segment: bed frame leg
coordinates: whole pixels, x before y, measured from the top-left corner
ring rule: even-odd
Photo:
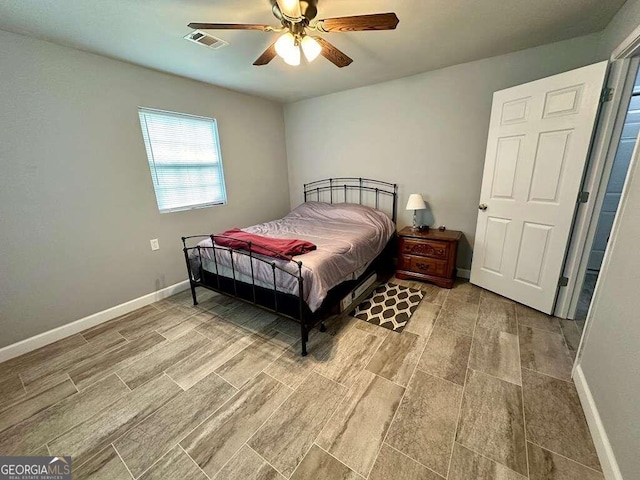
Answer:
[[[192,282],[191,284],[190,282],[190,287],[193,300],[193,304],[194,306],[198,305],[196,293],[195,287]]]
[[[301,355],[303,356],[307,356],[307,353],[306,344],[308,340],[308,334],[306,326],[304,323],[301,323],[301,349],[302,347]]]
[[[321,322],[319,327],[319,331],[322,332],[326,332],[326,330],[327,330],[325,325],[324,322]]]

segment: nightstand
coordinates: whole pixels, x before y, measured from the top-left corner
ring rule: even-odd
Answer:
[[[462,236],[462,232],[450,230],[440,231],[436,229],[425,232],[414,231],[411,227],[405,227],[399,233],[399,244],[398,265],[396,276],[401,279],[424,280],[446,288],[452,288],[456,275],[456,260],[458,244]]]

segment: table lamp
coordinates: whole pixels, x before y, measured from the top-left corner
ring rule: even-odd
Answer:
[[[406,208],[406,210],[414,210],[413,217],[413,231],[418,229],[416,220],[416,216],[417,210],[421,210],[426,209],[426,206],[422,195],[418,194],[411,194],[409,197]]]

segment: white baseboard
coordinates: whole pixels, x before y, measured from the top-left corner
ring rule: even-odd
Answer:
[[[49,344],[120,316],[142,307],[163,299],[185,290],[189,288],[189,280],[178,283],[105,310],[96,313],[10,345],[0,348],[0,363]]]
[[[582,370],[581,365],[577,365],[574,372],[574,381],[585,415],[601,465],[605,479],[610,480],[624,480],[618,466],[615,456],[588,385],[586,379]]]
[[[470,269],[466,269],[458,268],[457,271],[457,277],[466,279],[470,279],[471,270]]]

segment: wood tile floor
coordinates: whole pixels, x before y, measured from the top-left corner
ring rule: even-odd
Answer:
[[[0,365],[0,455],[48,454],[73,456],[74,479],[306,479],[436,480],[603,479],[597,456],[570,374],[580,332],[574,323],[546,316],[462,281],[451,291],[421,283],[395,281],[424,289],[426,296],[402,334],[348,317],[329,319],[327,333],[311,332],[308,357],[300,357],[297,324],[204,290],[199,293],[200,305],[193,307],[187,291]]]

